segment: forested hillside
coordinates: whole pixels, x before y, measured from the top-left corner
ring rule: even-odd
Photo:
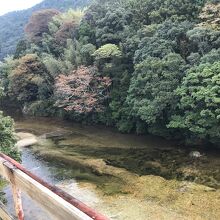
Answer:
[[[87,6],[89,4],[90,0],[44,0],[43,2],[29,9],[15,12],[8,13],[2,16],[0,16],[0,31],[1,29],[0,36],[0,60],[8,54],[10,54],[14,53],[14,52],[16,45],[21,38],[23,38],[24,34],[24,28],[29,19],[33,12],[43,9],[47,9],[52,8],[62,11],[64,11],[70,8],[83,8]]]
[[[192,0],[97,0],[84,12],[71,10],[65,13],[60,13],[56,10],[45,10],[34,13],[28,23],[26,29],[26,40],[20,41],[14,57],[8,58],[0,65],[0,72],[5,93],[13,100],[19,103],[26,114],[50,116],[56,116],[89,123],[100,123],[116,127],[123,132],[134,132],[140,134],[148,133],[176,139],[195,144],[211,143],[220,145],[220,26],[219,21],[220,15],[216,9],[220,9],[220,1]]]

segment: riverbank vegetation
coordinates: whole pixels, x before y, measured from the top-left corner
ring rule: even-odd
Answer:
[[[115,126],[122,132],[133,132],[139,134],[147,133],[185,141],[186,143],[197,144],[211,143],[216,145],[220,145],[220,31],[219,16],[216,10],[220,5],[219,0],[211,1],[202,0],[194,1],[158,0],[154,1],[124,0],[120,1],[108,0],[97,0],[84,11],[72,10],[62,13],[54,9],[39,11],[33,14],[25,28],[26,37],[18,43],[14,56],[6,58],[0,65],[1,82],[5,92],[11,101],[18,102],[25,114],[61,117],[87,123],[100,123],[110,126]]]
[[[15,148],[16,139],[14,135],[14,123],[12,118],[4,116],[2,111],[0,111],[0,152],[5,154],[13,158],[18,161],[22,160],[21,159],[21,157],[20,153],[16,147]],[[6,185],[7,185],[5,180],[3,180],[0,176],[0,201],[6,203],[6,201],[4,196],[4,192],[2,191]],[[0,100],[3,95],[3,90],[0,86]]]
[[[17,148],[15,147],[16,139],[14,135],[14,124],[13,119],[9,118],[11,117],[6,117],[2,114],[4,113],[0,111],[0,152],[10,156],[15,159],[19,161],[20,159],[20,154]],[[3,91],[1,87],[0,90],[0,99],[3,95]]]

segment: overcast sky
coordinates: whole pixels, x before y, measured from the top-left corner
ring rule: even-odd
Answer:
[[[24,9],[31,7],[36,4],[42,1],[43,0],[0,0],[0,15],[2,15],[8,12],[13,11]]]

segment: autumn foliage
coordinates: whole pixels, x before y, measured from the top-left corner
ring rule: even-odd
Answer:
[[[58,11],[54,9],[47,9],[39,11],[38,11],[34,13],[33,14],[30,19],[28,23],[25,28],[25,32],[29,40],[34,43],[38,43],[42,41],[43,35],[44,34],[49,32],[49,28],[48,25],[54,16],[59,14],[59,11]]]
[[[214,29],[219,31],[220,29],[220,3],[207,3],[203,8],[201,13],[200,13],[199,17],[202,21],[198,26]]]
[[[96,68],[90,67],[80,66],[77,70],[73,71],[70,75],[66,76],[67,75],[61,75],[56,79],[55,88],[55,95],[57,98],[56,106],[63,108],[67,111],[74,111],[80,114],[84,113],[97,112],[103,111],[104,107],[104,101],[108,98],[109,94],[108,89],[111,84],[111,79],[108,77],[103,77],[97,76],[96,72]]]
[[[76,11],[75,11],[71,9],[69,11],[63,14],[58,14],[58,15],[53,17],[52,21],[50,24],[49,28],[52,35],[54,35],[54,36],[56,43],[60,44],[61,45],[65,45],[68,38],[69,39],[75,38],[74,37],[74,35],[77,28],[83,16],[83,12],[78,10]]]

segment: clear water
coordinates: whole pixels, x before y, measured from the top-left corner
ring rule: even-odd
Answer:
[[[17,131],[29,132],[39,136],[39,145],[29,148],[22,149],[22,164],[29,170],[43,179],[64,189],[74,196],[92,207],[114,219],[133,219],[132,214],[138,219],[153,219],[154,213],[145,218],[144,211],[147,206],[146,201],[151,201],[153,197],[147,200],[138,197],[133,191],[137,190],[132,188],[132,192],[124,188],[127,178],[124,179],[114,175],[99,174],[89,167],[85,166],[76,160],[84,161],[95,160],[95,162],[101,159],[110,166],[115,168],[112,170],[117,173],[117,169],[125,169],[125,175],[143,178],[147,175],[153,175],[152,179],[157,176],[161,176],[168,180],[186,180],[213,187],[218,189],[220,185],[220,152],[216,150],[189,148],[185,148],[177,145],[176,143],[167,141],[161,138],[150,136],[141,136],[120,134],[113,129],[109,129],[101,126],[84,126],[55,119],[43,118],[24,118],[19,116],[15,118]],[[24,195],[23,200],[26,219],[49,219],[49,216],[44,212],[32,201],[28,197]],[[9,186],[5,190],[8,203],[8,209],[13,213],[13,207]],[[178,214],[165,210],[160,211],[169,219],[178,219]],[[189,155],[192,150],[199,150],[203,156],[199,159],[193,159]],[[45,140],[45,134],[53,134],[51,138]],[[126,213],[129,213],[131,204],[134,211],[127,216]],[[170,183],[167,181],[164,188]],[[123,206],[124,202],[129,205]],[[150,204],[151,208],[155,204]],[[146,212],[151,211],[147,208]],[[214,194],[212,199],[216,198]],[[184,219],[182,215],[180,218]]]

